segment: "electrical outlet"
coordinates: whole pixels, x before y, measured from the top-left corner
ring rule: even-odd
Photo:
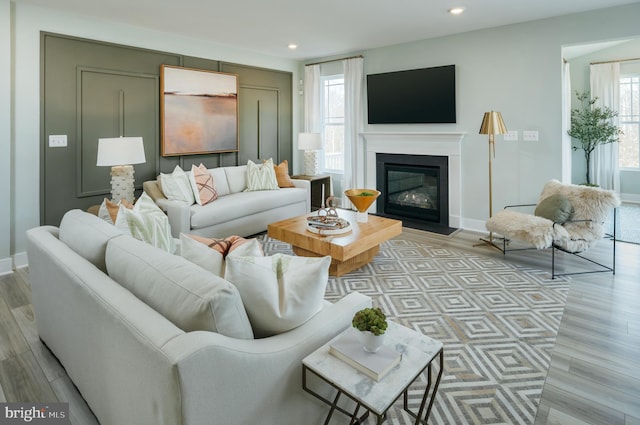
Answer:
[[[49,138],[49,147],[67,147],[67,135],[50,135]]]
[[[518,136],[519,138],[518,131],[516,130],[512,130],[505,134],[504,133],[503,140],[506,141],[518,141]]]
[[[538,141],[539,139],[539,135],[538,131],[523,131],[523,140],[526,141]]]

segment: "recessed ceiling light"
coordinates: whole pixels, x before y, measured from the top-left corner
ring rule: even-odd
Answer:
[[[298,45],[294,43],[290,43],[289,45],[288,43],[288,48],[291,50],[295,50],[298,46]]]
[[[465,10],[465,8],[463,7],[454,7],[450,9],[449,8],[448,12],[453,15],[457,15],[462,14]]]

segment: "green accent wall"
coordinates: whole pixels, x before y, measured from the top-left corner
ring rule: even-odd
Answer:
[[[292,74],[288,72],[258,68],[177,54],[150,50],[48,33],[41,33],[41,192],[40,215],[42,224],[58,225],[63,214],[73,208],[85,209],[101,202],[104,197],[110,197],[110,167],[96,167],[98,139],[102,137],[143,136],[147,163],[135,165],[136,190],[139,196],[143,181],[155,179],[160,172],[171,172],[177,164],[187,171],[194,164],[204,163],[208,168],[246,164],[248,159],[255,160],[271,158],[275,161],[292,160]],[[238,74],[239,83],[239,151],[230,153],[160,157],[160,68],[162,64]],[[49,147],[49,135],[67,135],[67,147]]]

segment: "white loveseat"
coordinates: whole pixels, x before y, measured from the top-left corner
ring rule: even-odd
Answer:
[[[310,184],[306,180],[291,179],[295,187],[276,190],[268,190],[244,192],[247,187],[247,165],[208,169],[214,181],[218,199],[206,205],[188,204],[180,201],[170,200],[165,197],[157,180],[143,182],[144,191],[167,213],[173,237],[178,238],[181,233],[188,233],[211,238],[223,238],[231,235],[248,236],[265,231],[270,223],[310,212]]]
[[[181,289],[194,282],[201,284],[206,281],[225,289],[212,297],[237,306],[237,297],[231,284],[180,257],[165,252],[121,233],[113,226],[88,213],[73,209],[65,215],[59,228],[44,225],[27,231],[32,299],[39,336],[59,360],[102,425],[148,425],[320,424],[329,408],[302,390],[301,382],[301,359],[348,327],[355,312],[371,304],[371,299],[354,292],[334,304],[326,302],[320,312],[296,329],[263,339],[243,339],[226,336],[216,331],[191,329],[186,331],[177,325],[184,318],[170,319],[159,310],[174,307],[180,315],[192,307],[176,296],[171,305],[155,308],[141,300],[148,295],[167,297],[161,290],[160,281]],[[240,308],[226,309],[224,305],[207,312],[218,328],[233,328],[245,313],[240,300]],[[135,280],[137,287],[128,290],[120,280]],[[136,296],[133,292],[144,290],[145,279],[149,293]],[[196,296],[202,297],[204,288]]]

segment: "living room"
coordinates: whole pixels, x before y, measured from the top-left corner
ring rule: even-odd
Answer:
[[[146,29],[20,2],[0,0],[1,58],[11,58],[0,65],[0,145],[5,154],[0,160],[3,177],[0,187],[0,235],[0,273],[27,266],[25,231],[41,224],[41,151],[44,141],[39,126],[42,122],[40,96],[41,92],[40,43],[41,31],[104,42],[282,71],[291,73],[295,94],[307,63],[357,54],[364,55],[365,74],[455,64],[457,69],[458,113],[457,124],[365,126],[365,132],[452,132],[465,133],[462,143],[461,168],[462,199],[460,227],[466,230],[483,232],[488,208],[487,189],[487,137],[477,133],[484,112],[494,109],[501,112],[509,129],[538,131],[538,142],[519,141],[513,144],[499,139],[494,167],[494,209],[509,204],[527,203],[536,199],[544,183],[553,178],[581,182],[583,172],[579,165],[568,169],[564,165],[567,161],[582,164],[582,155],[562,148],[562,55],[564,47],[638,37],[637,17],[640,13],[639,3],[457,34],[385,47],[351,51],[326,57],[300,58],[268,55],[248,50],[240,50],[208,40],[199,40],[164,32]],[[303,109],[301,96],[293,95],[292,100],[292,173],[302,173],[302,153],[295,148],[295,136],[303,130]]]

